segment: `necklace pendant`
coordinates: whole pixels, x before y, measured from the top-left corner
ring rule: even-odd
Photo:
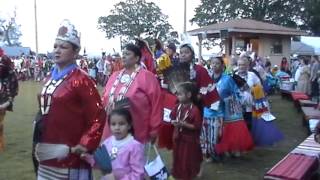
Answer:
[[[121,77],[120,82],[122,83],[126,83],[126,84],[130,82],[131,78],[130,75],[126,74],[125,74]]]
[[[118,148],[116,147],[112,147],[111,152],[111,156],[110,154],[111,160],[112,160],[116,159],[118,151]]]

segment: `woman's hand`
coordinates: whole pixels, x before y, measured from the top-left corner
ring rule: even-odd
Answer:
[[[174,126],[178,126],[178,121],[176,120],[171,120],[171,122]]]
[[[71,153],[78,154],[80,155],[87,152],[88,151],[87,148],[82,145],[79,144],[71,148]]]
[[[185,126],[185,122],[180,121],[176,121],[172,124],[177,127],[179,127],[177,128],[184,127]]]

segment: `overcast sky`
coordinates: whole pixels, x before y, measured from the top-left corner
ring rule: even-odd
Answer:
[[[52,50],[54,41],[60,22],[64,19],[69,19],[81,33],[81,41],[82,47],[86,47],[87,52],[90,53],[100,54],[102,48],[108,52],[115,48],[118,52],[120,48],[120,42],[119,38],[108,40],[104,37],[104,33],[97,29],[97,21],[99,16],[107,16],[114,5],[121,1],[119,0],[55,0],[37,0],[38,18],[38,32],[39,52],[45,53]],[[13,14],[14,9],[17,8],[17,23],[21,24],[21,30],[23,34],[21,41],[23,46],[30,47],[35,50],[34,0],[0,0],[1,9],[0,12],[0,16],[4,16],[7,17]],[[146,0],[149,2],[151,1],[156,3],[161,9],[163,13],[169,16],[169,23],[173,26],[174,30],[181,32],[183,31],[183,4],[184,0]],[[199,4],[201,0],[187,0],[187,19],[190,20],[194,15],[194,10]],[[190,30],[198,26],[191,26],[188,20],[187,30]]]
[[[84,46],[89,54],[100,54],[102,50],[112,53],[112,48],[115,48],[116,52],[120,50],[120,42],[119,38],[108,40],[104,37],[104,33],[97,29],[97,21],[99,16],[107,16],[114,5],[121,0],[41,0],[37,0],[38,18],[38,32],[39,52],[44,53],[52,51],[54,41],[60,22],[64,19],[69,19],[76,27],[81,34],[81,43],[83,48]],[[22,36],[21,39],[22,45],[28,47],[35,51],[35,41],[34,0],[0,0],[0,17],[7,17],[12,16],[14,9],[17,8],[17,23],[21,25]],[[183,4],[184,0],[146,0],[149,2],[151,1],[156,3],[161,8],[163,13],[169,16],[169,22],[177,32],[183,32]],[[187,30],[191,30],[197,28],[196,24],[192,26],[189,20],[194,16],[194,9],[200,4],[200,0],[187,0],[187,20],[188,18]],[[316,40],[313,38],[302,38],[302,41],[318,48],[320,48],[320,39]],[[197,39],[193,39],[193,43],[195,43]],[[204,50],[204,53],[208,54],[210,53]],[[211,49],[210,54],[214,51]],[[196,51],[197,53],[197,47],[195,47]]]

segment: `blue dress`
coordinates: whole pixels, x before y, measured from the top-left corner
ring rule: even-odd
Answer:
[[[213,156],[216,154],[216,145],[220,146],[222,143],[224,148],[218,148],[228,151],[233,151],[249,150],[253,146],[252,139],[243,119],[242,112],[242,108],[240,102],[240,91],[238,87],[230,75],[222,74],[220,78],[217,81],[216,85],[220,98],[220,102],[209,107],[204,108],[204,118],[201,136],[202,148],[203,154]],[[223,119],[223,123],[222,138],[218,131],[221,126],[219,119]],[[233,137],[237,135],[237,138],[233,139],[231,143],[227,137]],[[237,129],[230,128],[231,123],[234,127],[235,123],[240,125],[236,125]],[[233,149],[229,149],[230,145],[237,148]]]

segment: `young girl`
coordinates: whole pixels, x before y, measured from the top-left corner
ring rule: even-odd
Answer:
[[[143,180],[144,176],[144,167],[145,163],[144,154],[144,146],[133,138],[132,118],[130,112],[126,109],[116,109],[111,112],[110,117],[108,121],[112,136],[107,139],[100,145],[105,146],[111,159],[112,169],[112,173],[116,180],[125,180],[130,179],[139,180]],[[104,180],[110,180],[110,174],[101,178]],[[93,165],[92,161],[90,164]],[[91,156],[91,161],[93,159]]]
[[[177,91],[177,95],[179,103],[172,112],[170,116],[175,127],[173,138],[173,165],[172,174],[175,179],[187,180],[195,178],[200,171],[200,165],[202,161],[202,155],[200,143],[200,132],[202,124],[202,120],[200,111],[196,105],[198,101],[198,91],[196,87],[190,82],[186,82],[179,85]]]

